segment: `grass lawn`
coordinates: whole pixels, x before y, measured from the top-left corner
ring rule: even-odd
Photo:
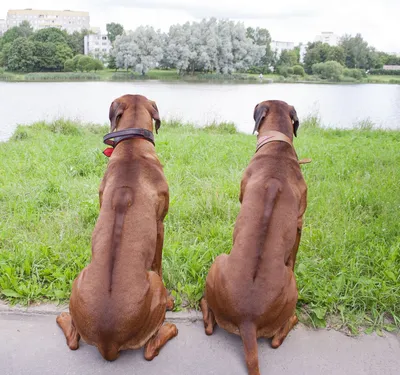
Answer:
[[[298,306],[301,320],[312,325],[348,328],[354,332],[361,328],[390,330],[400,327],[400,151],[400,132],[363,130],[323,130],[311,121],[301,124],[295,145],[299,158],[312,157],[313,163],[301,166],[309,189],[305,224],[296,267],[299,298]],[[109,129],[92,125],[84,127],[63,119],[49,124],[42,123],[19,127],[11,140],[0,144],[0,209],[2,213],[0,224],[0,298],[13,302],[29,303],[42,300],[65,301],[69,298],[72,281],[90,259],[91,234],[98,215],[98,187],[108,160],[101,152],[105,148],[101,138]],[[219,254],[231,251],[232,231],[239,208],[238,195],[242,174],[254,152],[256,137],[237,133],[231,124],[202,129],[165,122],[156,138],[156,147],[170,187],[170,209],[165,221],[165,236],[163,266],[165,283],[177,298],[177,309],[187,307],[196,308],[203,291],[205,277],[214,258]]]

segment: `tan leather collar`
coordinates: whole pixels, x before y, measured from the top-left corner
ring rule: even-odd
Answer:
[[[280,141],[288,143],[289,145],[293,147],[293,144],[289,137],[282,133],[277,131],[271,131],[273,130],[263,133],[266,135],[264,135],[258,139],[256,148],[256,152],[267,143],[276,141]],[[299,159],[299,164],[306,164],[311,162],[312,160],[309,158],[305,158],[300,160]]]
[[[256,148],[256,152],[263,146],[268,143],[271,142],[280,141],[288,143],[289,145],[293,147],[292,140],[284,134],[280,132],[271,130],[266,132],[265,132],[263,136],[258,139]]]

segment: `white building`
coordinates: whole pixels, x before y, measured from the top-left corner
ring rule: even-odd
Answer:
[[[290,50],[294,49],[294,42],[273,41],[272,41],[271,43],[271,47],[272,51],[276,52],[278,59],[283,50]]]
[[[400,70],[400,65],[383,65],[383,70]]]
[[[72,33],[75,31],[79,31],[90,28],[90,18],[88,12],[65,10],[61,11],[55,10],[45,10],[26,9],[22,10],[9,10],[7,13],[7,27],[8,29],[12,27],[17,26],[24,21],[28,21],[35,31],[38,30],[51,27],[55,27],[61,29],[65,29],[68,33]]]
[[[112,44],[108,38],[107,34],[95,33],[97,34],[89,34],[84,37],[84,55],[90,55],[94,57],[104,61],[109,54],[112,48]]]
[[[340,37],[332,32],[321,32],[321,34],[317,35],[314,40],[316,42],[320,42],[329,44],[331,46],[337,46],[339,43]]]
[[[7,31],[7,27],[6,20],[4,19],[0,19],[0,36],[1,36]]]
[[[300,44],[300,60],[299,58],[300,63],[304,63],[304,59],[307,49],[307,44]]]

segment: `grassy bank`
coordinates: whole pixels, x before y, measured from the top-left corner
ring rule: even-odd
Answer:
[[[299,310],[302,320],[317,326],[347,327],[354,331],[360,327],[375,329],[400,327],[400,226],[399,221],[400,173],[399,132],[389,131],[355,130],[349,131],[320,129],[314,121],[310,120],[302,124],[295,144],[299,157],[311,157],[313,162],[302,167],[309,190],[308,206],[296,270],[299,293]],[[97,190],[107,164],[107,158],[102,155],[102,136],[109,129],[92,125],[84,127],[68,121],[59,120],[49,124],[37,123],[29,127],[19,127],[11,140],[0,144],[0,206],[2,217],[0,224],[0,297],[9,301],[27,303],[40,300],[65,301],[69,296],[73,279],[90,260],[90,239],[99,210]],[[165,284],[173,291],[179,307],[196,307],[203,290],[205,277],[214,258],[220,253],[229,252],[232,244],[232,231],[239,208],[238,195],[242,173],[254,152],[255,136],[238,134],[230,123],[201,130],[175,123],[164,123],[156,140],[157,150],[170,186],[170,208],[166,221],[163,267]]]
[[[23,73],[9,72],[0,72],[0,81],[20,82],[43,81],[41,82],[52,81],[121,81],[146,80],[177,81],[192,82],[235,82],[258,83],[333,83],[353,84],[362,83],[377,83],[400,84],[400,77],[391,75],[370,75],[360,80],[348,77],[342,77],[340,81],[331,81],[322,79],[314,75],[297,76],[293,75],[286,78],[277,74],[265,74],[260,81],[258,74],[237,73],[233,74],[195,73],[192,75],[179,75],[176,70],[151,70],[144,76],[128,71],[118,71],[107,69],[101,71],[88,73],[84,72],[76,72],[72,73],[64,72]]]

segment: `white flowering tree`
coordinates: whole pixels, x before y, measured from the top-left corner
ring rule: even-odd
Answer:
[[[255,42],[255,37],[251,37],[242,23],[212,18],[198,22],[181,24],[171,26],[168,35],[157,32],[151,27],[140,27],[134,31],[117,37],[114,47],[113,54],[115,58],[117,67],[135,70],[143,75],[150,69],[160,65],[170,68],[176,68],[180,74],[199,72],[214,72],[226,74],[230,74],[236,71],[245,71],[250,67],[258,64],[265,53],[265,45]]]
[[[116,67],[128,69],[130,68],[143,75],[150,69],[156,67],[163,57],[162,38],[161,33],[148,26],[141,26],[133,32],[129,32],[116,38],[113,50],[113,54],[116,60]]]

